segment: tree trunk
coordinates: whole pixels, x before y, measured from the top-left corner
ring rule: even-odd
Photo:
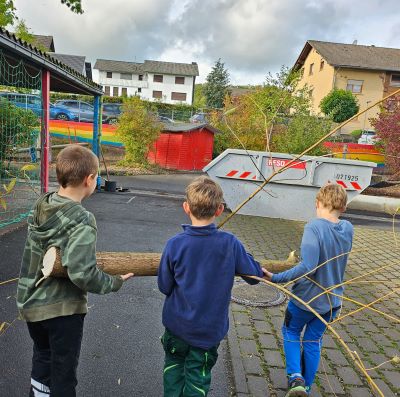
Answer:
[[[97,266],[106,273],[113,275],[119,275],[133,272],[135,276],[156,276],[159,264],[162,255],[158,253],[117,252],[97,252]],[[58,277],[68,277],[66,270],[62,265],[60,252],[58,248],[52,247],[47,252],[43,260],[43,264],[47,271],[43,273],[45,277],[49,276]],[[287,260],[283,261],[275,260],[261,260],[260,264],[271,272],[276,273],[290,269],[296,263],[297,259],[293,251],[289,256]]]

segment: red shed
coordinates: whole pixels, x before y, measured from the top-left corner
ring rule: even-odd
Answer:
[[[157,164],[162,167],[171,169],[186,170],[200,170],[212,160],[213,147],[214,141],[214,134],[218,132],[215,128],[207,124],[174,124],[165,124],[161,134],[154,144],[148,155],[149,162]]]

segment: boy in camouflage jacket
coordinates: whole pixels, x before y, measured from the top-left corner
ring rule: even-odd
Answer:
[[[60,187],[58,192],[48,193],[39,198],[33,211],[28,220],[28,234],[23,256],[17,292],[17,304],[21,317],[26,321],[30,335],[34,342],[33,353],[30,396],[68,397],[76,396],[77,379],[76,374],[82,338],[84,318],[87,311],[87,292],[104,294],[119,290],[125,280],[131,277],[132,273],[121,276],[111,276],[98,269],[96,265],[96,240],[97,230],[94,216],[81,205],[81,201],[91,195],[96,187],[98,159],[90,150],[77,145],[71,145],[61,151],[57,158],[56,172]],[[43,257],[47,249],[52,246],[60,248],[63,267],[67,268],[69,278],[47,278],[36,287],[37,281],[42,277],[41,268]]]

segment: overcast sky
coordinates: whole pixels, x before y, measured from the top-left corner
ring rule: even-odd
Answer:
[[[17,15],[24,19],[34,33],[54,36],[56,52],[86,56],[93,63],[99,58],[142,62],[145,58],[176,62],[198,62],[200,71],[199,83],[204,81],[214,62],[220,57],[230,72],[232,84],[255,84],[263,82],[268,71],[275,73],[283,65],[293,65],[306,40],[310,39],[336,42],[351,43],[357,38],[359,44],[400,48],[400,21],[399,0],[156,0],[83,0],[84,15],[73,14],[58,0],[16,0]]]

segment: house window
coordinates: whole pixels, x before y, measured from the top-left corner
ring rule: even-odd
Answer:
[[[157,91],[153,90],[153,98],[160,99],[162,98],[162,91]]]
[[[185,84],[185,77],[181,77],[177,76],[175,78],[175,84]]]
[[[391,80],[390,85],[393,86],[400,86],[400,74],[392,74],[391,76]]]
[[[139,81],[143,81],[143,75],[139,75],[138,78]]]
[[[118,87],[113,87],[113,96],[118,96],[119,95],[119,91]]]
[[[162,83],[163,81],[163,75],[154,75],[153,80],[153,82],[157,82]]]
[[[185,93],[176,92],[172,92],[171,95],[171,100],[182,101],[186,101],[186,98],[187,94]]]
[[[132,80],[132,74],[128,73],[121,73],[120,76],[121,79],[130,80]]]
[[[313,73],[314,63],[311,63],[309,67],[309,75],[313,75]]]
[[[122,86],[121,92],[121,96],[123,96],[127,97],[128,93],[127,95],[127,88],[123,87]]]
[[[112,78],[112,72],[106,72],[106,77],[108,78]]]
[[[324,62],[325,61],[321,60],[320,65],[320,71],[322,71],[324,67]]]
[[[110,96],[110,86],[104,86],[104,89],[105,95]]]
[[[357,94],[362,92],[363,80],[348,80],[346,90],[350,91]]]
[[[142,88],[140,86],[137,90],[138,93],[141,93],[142,92]]]

